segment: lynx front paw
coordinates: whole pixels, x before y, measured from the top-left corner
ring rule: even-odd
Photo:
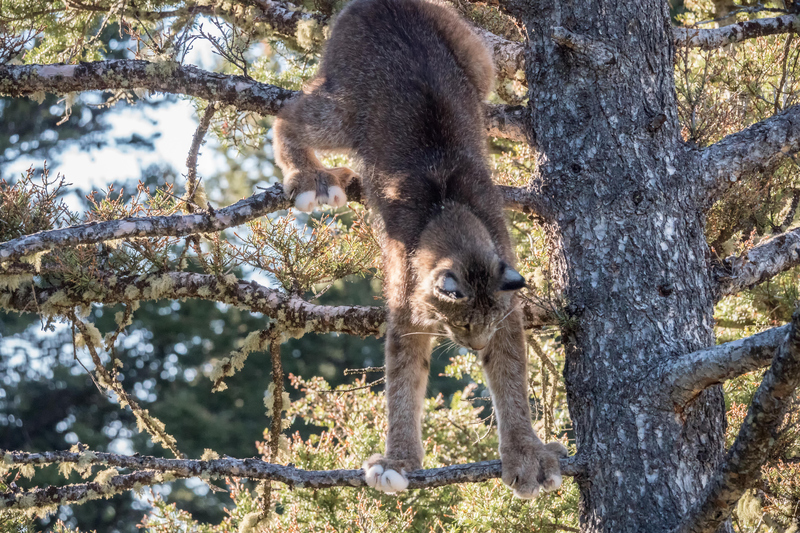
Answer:
[[[386,459],[382,455],[376,454],[365,461],[362,467],[364,471],[367,484],[372,488],[388,494],[393,494],[404,491],[408,486],[409,482],[406,476],[406,461],[398,461]],[[413,468],[409,470],[414,470],[417,468]]]
[[[344,206],[347,202],[347,197],[344,190],[353,178],[358,178],[349,168],[335,168],[327,169],[294,172],[286,176],[284,182],[284,188],[286,195],[295,200],[295,206],[299,211],[311,212],[321,204],[327,204],[336,208]]]
[[[559,459],[567,456],[567,450],[559,442],[552,442],[545,445],[538,443],[521,446],[517,445],[501,449],[502,469],[502,481],[513,490],[514,496],[525,499],[535,498],[541,489],[546,492],[558,489],[562,481],[560,470]]]

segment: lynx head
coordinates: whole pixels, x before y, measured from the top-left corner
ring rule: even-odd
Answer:
[[[513,293],[525,286],[525,280],[513,267],[501,258],[489,233],[479,219],[465,208],[450,207],[430,223],[420,237],[420,243],[413,260],[417,283],[411,300],[415,321],[425,327],[441,327],[455,343],[477,350],[483,349],[513,309]]]

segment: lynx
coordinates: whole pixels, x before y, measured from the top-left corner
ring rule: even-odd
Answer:
[[[386,297],[389,313],[385,352],[388,426],[385,454],[371,456],[363,465],[369,486],[390,494],[407,489],[407,473],[422,467],[424,452],[421,437],[423,406],[433,340],[445,334],[459,344],[477,351],[490,389],[499,431],[503,481],[518,497],[530,498],[561,485],[559,458],[566,453],[560,443],[543,444],[532,430],[527,388],[526,357],[522,319],[516,293],[526,282],[514,268],[515,256],[502,209],[503,199],[491,180],[483,122],[483,101],[490,91],[494,76],[491,54],[465,21],[447,6],[422,0],[354,0],[341,12],[333,28],[316,78],[276,118],[274,134],[275,157],[284,175],[284,188],[299,210],[310,211],[322,202],[337,207],[347,202],[345,190],[354,178],[360,180],[368,204],[381,228]],[[360,178],[349,168],[324,168],[314,150],[348,152],[358,161]]]

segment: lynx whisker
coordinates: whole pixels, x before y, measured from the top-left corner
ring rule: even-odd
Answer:
[[[496,323],[496,325],[499,325],[501,323],[513,313],[515,309],[513,307],[510,311],[499,320]]]
[[[410,332],[402,335],[401,334],[401,338],[406,336],[413,335],[426,335],[442,337],[446,337],[447,335],[439,333],[423,332]]]
[[[446,342],[442,342],[437,345],[432,351],[432,357],[441,355],[441,352],[442,352],[448,348],[448,346]]]
[[[462,347],[459,345],[454,341],[448,337],[446,342],[445,343],[446,346],[451,346],[457,349]]]

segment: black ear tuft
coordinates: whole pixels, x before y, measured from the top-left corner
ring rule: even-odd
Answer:
[[[502,272],[500,286],[498,290],[501,291],[514,291],[523,288],[526,284],[525,280],[521,274],[511,267],[506,265]]]
[[[434,292],[438,298],[454,301],[466,298],[463,292],[460,290],[458,282],[454,274],[450,271],[445,271],[438,275],[436,282],[434,285]]]

